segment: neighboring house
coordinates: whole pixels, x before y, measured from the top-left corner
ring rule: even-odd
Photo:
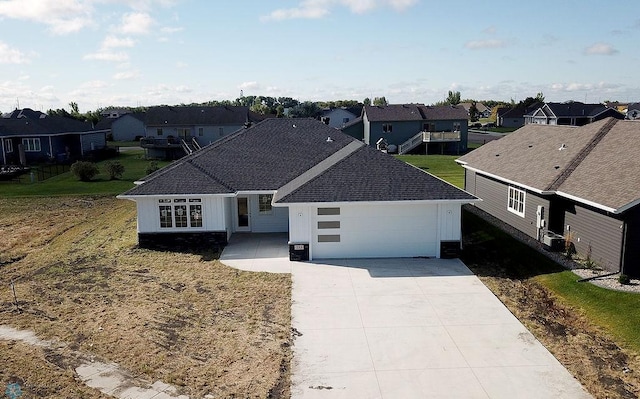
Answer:
[[[640,103],[632,103],[628,105],[626,115],[626,119],[633,120],[635,120],[640,119]]]
[[[527,125],[501,139],[488,143],[456,160],[465,168],[465,190],[483,199],[476,206],[533,238],[552,246],[564,248],[566,239],[581,258],[586,258],[612,272],[621,271],[629,275],[640,276],[640,172],[640,164],[637,159],[640,123],[607,118],[581,127],[563,126]]]
[[[141,146],[146,150],[148,158],[156,158],[177,159],[238,130],[243,127],[267,118],[252,111],[248,107],[236,106],[159,106],[148,108],[144,115],[145,136],[141,141]]]
[[[362,111],[362,107],[342,107],[338,108],[323,109],[322,113],[321,118],[328,126],[335,128],[341,128],[347,124],[351,122],[361,116]]]
[[[132,111],[128,109],[118,108],[111,108],[109,109],[104,109],[100,114],[103,118],[108,119],[116,119],[124,115],[132,112]]]
[[[586,104],[574,101],[562,103],[546,103],[540,107],[531,111],[524,115],[525,120],[525,124],[538,124],[559,125],[582,126],[605,118],[612,117],[619,119],[624,119],[624,115],[616,109],[610,108],[602,104]]]
[[[386,147],[390,152],[396,152],[403,154],[416,149],[420,149],[422,153],[451,153],[458,154],[467,151],[468,125],[468,113],[462,106],[427,106],[420,104],[402,104],[400,105],[374,106],[365,106],[363,110],[363,140],[366,144],[383,149]]]
[[[461,233],[461,206],[477,198],[435,177],[313,119],[268,119],[215,142],[144,178],[137,186],[117,198],[136,201],[139,245],[146,247],[179,245],[180,240],[211,245],[225,245],[232,234],[246,232],[263,233],[288,232],[291,259],[343,258],[348,257],[428,257],[455,256],[460,247]]]
[[[5,164],[18,164],[25,165],[48,161],[67,162],[83,158],[93,151],[106,147],[106,134],[109,130],[98,130],[90,123],[60,116],[50,116],[44,113],[26,108],[21,110],[16,110],[11,113],[3,115],[0,119],[0,148],[1,152],[0,163]]]
[[[341,127],[340,130],[344,133],[349,135],[361,141],[365,140],[364,139],[364,127],[362,117],[358,117]]]
[[[545,104],[539,103],[535,103],[529,106],[520,103],[510,108],[498,108],[496,116],[496,126],[501,127],[516,128],[524,126],[525,122],[525,115],[538,109]]]
[[[487,108],[483,103],[477,102],[476,104],[476,108],[478,112],[478,118],[489,118],[491,115],[491,109]],[[457,104],[461,106],[466,110],[468,115],[470,115],[470,111],[472,104],[471,102],[466,102],[462,103]]]
[[[112,136],[114,141],[138,141],[147,134],[144,122],[145,114],[141,112],[137,112],[135,113],[131,113],[125,114],[118,118],[112,121],[111,128]]]

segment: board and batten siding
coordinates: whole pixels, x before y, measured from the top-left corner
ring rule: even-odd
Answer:
[[[619,220],[587,208],[577,204],[565,210],[564,229],[565,227],[564,235],[571,231],[571,238],[579,257],[586,258],[589,251],[589,245],[591,248],[590,258],[600,266],[613,272],[619,270],[622,250],[623,236],[623,222]]]
[[[511,212],[507,209],[508,205],[508,189],[509,185],[476,173],[474,173],[475,179],[475,191],[467,191],[483,200],[475,204],[479,208],[508,224],[531,237],[537,240],[538,230],[536,226],[537,212],[537,208],[540,204],[545,210],[544,214],[545,224],[548,225],[549,205],[549,200],[541,197],[530,191],[526,190],[525,203],[525,216],[522,217]],[[467,188],[471,187],[464,184]]]
[[[164,233],[210,231],[226,231],[224,203],[226,198],[209,196],[207,197],[192,197],[185,198],[201,198],[203,207],[202,211],[203,225],[201,228],[160,228],[159,205],[158,199],[166,197],[136,198],[137,210],[137,229],[138,233]],[[173,198],[183,198],[174,196]]]
[[[271,213],[267,214],[261,214],[259,210],[259,204],[258,195],[249,195],[250,219],[251,232],[258,233],[287,232],[289,227],[289,213],[287,208],[283,207],[272,207]]]

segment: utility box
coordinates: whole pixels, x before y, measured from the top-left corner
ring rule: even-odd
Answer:
[[[562,235],[547,231],[543,236],[543,242],[546,247],[551,251],[563,251],[565,244],[565,240]]]
[[[309,243],[289,243],[289,253],[291,261],[309,261]]]

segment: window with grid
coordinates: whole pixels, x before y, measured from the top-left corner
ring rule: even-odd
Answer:
[[[508,207],[507,207],[509,211],[523,217],[525,216],[525,205],[526,191],[510,186],[508,192]]]
[[[173,227],[172,220],[172,207],[169,205],[161,205],[159,206],[160,218],[160,227],[163,228],[169,228]]]
[[[273,195],[269,194],[263,194],[259,195],[259,213],[264,215],[268,214],[272,214],[272,203],[271,205]]]
[[[40,152],[41,150],[40,138],[23,138],[22,141],[23,146],[25,151],[28,152]]]
[[[5,152],[8,153],[12,153],[13,151],[13,144],[11,140],[12,139],[5,139]]]

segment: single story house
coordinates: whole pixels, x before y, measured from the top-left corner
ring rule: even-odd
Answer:
[[[244,126],[264,120],[266,116],[251,111],[249,107],[239,106],[159,106],[148,108],[144,114],[145,135],[141,141],[141,146],[146,149],[147,157],[154,158],[177,159],[238,130]]]
[[[50,116],[44,113],[26,108],[3,115],[0,119],[0,160],[3,164],[26,165],[35,163],[52,161],[61,162],[68,162],[86,157],[91,151],[106,148],[106,136],[108,129],[98,130],[91,123],[60,116]]]
[[[121,115],[111,123],[111,130],[113,141],[137,141],[146,136],[146,128],[144,123],[145,113],[141,112],[134,112]]]
[[[520,103],[511,107],[499,107],[496,113],[496,126],[501,127],[518,128],[525,125],[525,115],[537,110],[545,104],[536,102],[533,104],[528,106],[522,103]]]
[[[465,155],[456,161],[465,168],[465,189],[483,200],[476,206],[533,238],[553,247],[557,244],[562,250],[568,245],[577,255],[613,272],[619,271],[632,276],[640,277],[640,163],[638,159],[640,122],[607,118],[581,127],[540,125],[532,124],[523,127],[499,140],[493,141]]]
[[[539,107],[530,111],[524,115],[525,124],[571,125],[572,126],[580,126],[606,118],[611,117],[619,119],[624,119],[625,115],[615,109],[602,104],[586,104],[579,102],[572,101],[561,103],[546,103]]]
[[[480,102],[476,102],[476,109],[478,114],[476,115],[480,118],[489,118],[491,115],[491,109],[486,107],[487,106]],[[470,117],[470,111],[473,103],[471,102],[466,102],[462,103],[457,104],[463,107],[467,112],[467,113]]]
[[[339,107],[335,108],[323,109],[322,112],[321,118],[325,123],[331,127],[336,128],[341,128],[350,122],[356,119],[361,116],[362,110],[362,106],[355,106],[353,107]]]
[[[468,130],[468,115],[463,106],[427,106],[420,104],[395,104],[383,106],[364,106],[362,116],[361,128],[353,124],[348,124],[341,130],[357,138],[361,138],[368,145],[395,153],[403,154],[412,151],[419,151],[423,153],[451,153],[458,154],[467,150]]]
[[[138,245],[145,247],[172,246],[183,240],[211,245],[225,245],[232,234],[247,232],[261,233],[288,232],[291,259],[305,260],[323,258],[370,257],[430,257],[455,256],[461,245],[461,206],[478,199],[456,187],[313,119],[267,119],[255,125],[238,131],[199,150],[144,178],[133,188],[117,197],[137,202]]]

